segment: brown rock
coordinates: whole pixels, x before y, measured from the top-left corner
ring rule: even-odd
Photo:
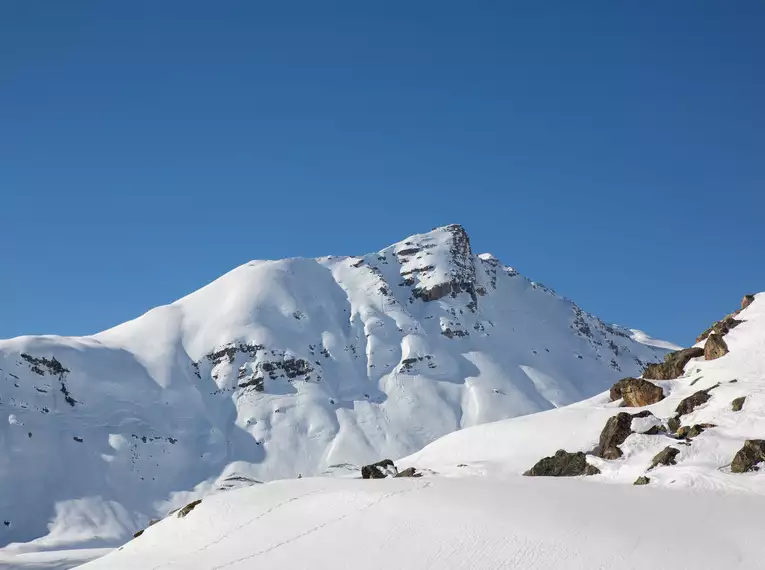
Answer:
[[[711,397],[709,392],[717,386],[714,386],[710,388],[696,392],[690,396],[682,400],[676,409],[676,414],[683,415],[690,413],[697,407],[707,402]]]
[[[199,499],[188,504],[182,508],[177,511],[177,517],[182,518],[186,517],[196,506],[203,501]]]
[[[582,452],[569,453],[564,450],[558,450],[554,456],[546,457],[542,459],[529,470],[524,473],[525,476],[569,476],[592,475],[601,473],[595,466],[591,465],[586,462],[586,455]]]
[[[608,419],[601,433],[598,446],[594,454],[605,459],[615,459],[621,457],[622,453],[618,446],[621,445],[632,432],[631,429],[632,416],[625,412],[621,412],[616,415]]]
[[[656,455],[653,459],[649,470],[654,468],[660,465],[664,465],[668,466],[677,464],[675,458],[681,452],[677,449],[669,446],[663,450]]]
[[[704,352],[705,360],[713,360],[721,357],[728,353],[729,351],[728,347],[721,335],[714,333],[715,334],[710,334],[706,341],[704,348]]]
[[[670,418],[667,422],[667,426],[669,430],[670,433],[675,433],[679,430],[681,422],[678,416]]]
[[[691,439],[699,435],[704,431],[709,428],[716,427],[716,424],[707,423],[702,424],[696,424],[692,426],[683,426],[677,430],[677,436],[681,438]]]
[[[699,357],[704,355],[703,348],[694,347],[685,349],[667,354],[663,363],[651,364],[646,367],[643,373],[643,378],[657,380],[667,380],[677,378],[681,376],[687,363],[693,358]]]
[[[731,330],[743,322],[734,317],[739,313],[735,313],[728,315],[723,319],[714,323],[711,327],[704,331],[696,340],[697,343],[706,339],[710,334],[715,333],[723,336]]]
[[[639,476],[633,484],[634,485],[645,485],[649,484],[650,480],[650,478],[646,476]]]
[[[632,378],[624,378],[613,385],[610,391],[610,397],[612,402],[622,397],[624,407],[641,407],[654,404],[664,399],[664,396],[662,388],[644,379]]]
[[[742,473],[750,471],[757,470],[757,464],[765,460],[765,440],[746,440],[744,445],[736,454],[731,464],[731,471],[734,473]]]
[[[748,294],[743,297],[741,305],[741,310],[743,310],[747,308],[754,300],[756,296],[752,294]]]
[[[737,398],[732,401],[732,410],[736,412],[741,411],[745,402],[746,398],[747,397],[743,396],[738,398]]]

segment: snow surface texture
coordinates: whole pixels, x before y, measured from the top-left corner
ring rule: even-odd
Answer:
[[[661,568],[677,570],[762,569],[760,523],[765,497],[733,497],[645,488],[597,485],[575,480],[542,480],[515,476],[503,481],[472,478],[456,479],[428,477],[417,479],[349,480],[325,478],[280,481],[208,497],[183,519],[174,515],[147,529],[143,535],[101,559],[84,565],[82,570],[238,570],[265,568],[320,570],[355,568],[416,570],[428,569],[461,570],[513,569],[518,570],[619,570]]]
[[[0,541],[8,553],[120,544],[151,519],[210,491],[272,479],[335,472],[384,457],[402,457],[457,429],[562,406],[605,390],[618,378],[639,373],[645,363],[661,360],[668,346],[642,333],[606,324],[540,284],[533,283],[489,255],[475,256],[461,226],[446,226],[365,256],[249,262],[187,297],[91,337],[22,337],[0,342],[0,409],[8,419],[0,423]]]

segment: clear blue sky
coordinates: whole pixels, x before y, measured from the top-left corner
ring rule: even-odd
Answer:
[[[359,2],[50,1],[5,0],[0,5],[0,337],[37,333],[86,334],[101,330],[186,294],[249,259],[365,253],[438,225],[457,222],[468,228],[476,251],[490,251],[528,276],[550,286],[606,320],[638,328],[679,343],[688,343],[712,320],[735,308],[744,292],[765,290],[765,191],[765,2],[758,1]]]

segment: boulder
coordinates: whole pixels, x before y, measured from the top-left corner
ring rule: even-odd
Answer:
[[[743,396],[733,400],[731,404],[732,404],[732,410],[736,412],[741,411],[745,402],[746,398],[747,397]]]
[[[595,455],[607,459],[615,459],[621,457],[622,453],[618,446],[621,445],[632,432],[631,428],[632,416],[625,412],[621,412],[616,415],[608,419],[601,433]]]
[[[199,499],[188,504],[182,508],[177,511],[177,517],[182,518],[186,517],[196,506],[203,501]]]
[[[679,417],[675,416],[667,420],[667,426],[670,433],[675,433],[680,429],[681,422]]]
[[[705,343],[704,352],[705,360],[713,360],[721,357],[728,353],[729,351],[728,347],[721,335],[714,333],[709,335]]]
[[[649,484],[650,480],[650,478],[646,476],[641,476],[637,478],[633,484],[634,485],[645,485]]]
[[[586,455],[582,452],[569,453],[564,450],[558,450],[554,456],[546,457],[537,462],[532,468],[524,473],[525,476],[569,476],[592,475],[601,473],[596,467],[587,463],[586,459]]]
[[[421,477],[422,473],[416,471],[415,467],[409,467],[397,473],[394,477]]]
[[[711,398],[710,391],[717,386],[715,386],[704,390],[698,391],[682,400],[676,409],[676,414],[683,415],[690,413],[697,407],[707,402]]]
[[[657,403],[662,400],[664,396],[662,388],[646,380],[637,378],[624,378],[613,385],[610,391],[610,396],[611,402],[623,398],[623,406],[628,407],[641,407]]]
[[[677,431],[677,436],[680,438],[691,439],[699,435],[704,431],[709,428],[716,427],[716,424],[707,423],[702,424],[696,424],[692,426],[686,426],[680,427]]]
[[[699,357],[704,355],[703,348],[694,347],[673,352],[666,355],[663,363],[649,364],[645,369],[643,373],[643,379],[664,380],[675,379],[681,376],[687,363],[693,358]]]
[[[679,454],[679,450],[670,446],[668,446],[656,455],[653,459],[649,469],[650,470],[660,465],[668,466],[677,464],[675,458]]]
[[[741,310],[743,310],[747,308],[754,300],[756,296],[752,294],[748,294],[743,297],[741,304]]]
[[[701,342],[714,333],[723,336],[742,322],[734,317],[738,314],[734,313],[727,316],[721,320],[716,322],[709,328],[696,338],[696,343]]]
[[[731,464],[731,471],[734,473],[742,473],[750,471],[757,470],[757,464],[765,460],[765,440],[746,440],[742,448],[736,454]]]
[[[362,479],[378,479],[385,478],[390,475],[396,476],[397,470],[392,460],[388,459],[385,459],[373,464],[363,466],[361,470]]]

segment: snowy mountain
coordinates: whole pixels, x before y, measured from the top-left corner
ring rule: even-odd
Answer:
[[[321,477],[281,481],[210,495],[163,519],[121,548],[83,567],[89,570],[126,570],[134,568],[205,570],[280,566],[297,569],[364,568],[524,569],[609,570],[652,568],[715,570],[722,568],[753,569],[762,568],[760,523],[765,502],[765,310],[765,294],[745,297],[743,307],[701,334],[697,346],[667,355],[665,362],[647,367],[643,378],[626,378],[595,398],[558,409],[469,428],[445,436],[414,455],[396,462],[400,468],[414,468],[421,477],[362,480]],[[574,473],[595,474],[563,478],[523,476]]]
[[[667,355],[667,363],[646,369],[645,383],[659,388],[658,393],[643,388],[642,393],[652,404],[633,400],[613,389],[581,402],[554,410],[471,428],[442,438],[400,463],[435,470],[443,475],[487,474],[503,477],[519,475],[529,470],[544,457],[555,459],[557,451],[564,450],[571,456],[584,451],[587,463],[600,472],[585,478],[588,482],[617,483],[765,495],[765,478],[758,471],[758,465],[765,457],[765,294],[745,297],[742,309],[715,324],[716,333],[703,332],[694,348]],[[626,384],[641,385],[636,379],[628,379]],[[563,465],[566,459],[561,453],[558,465]]]
[[[89,337],[22,337],[0,342],[0,408],[7,418],[0,426],[0,544],[36,542],[8,547],[16,553],[36,549],[113,545],[175,507],[209,491],[280,478],[343,472],[344,466],[408,455],[449,432],[488,422],[556,408],[599,393],[624,376],[639,374],[646,364],[659,361],[672,346],[636,331],[606,324],[544,286],[531,282],[490,255],[474,255],[463,227],[452,225],[413,237],[365,256],[249,262],[189,296],[114,328]]]

